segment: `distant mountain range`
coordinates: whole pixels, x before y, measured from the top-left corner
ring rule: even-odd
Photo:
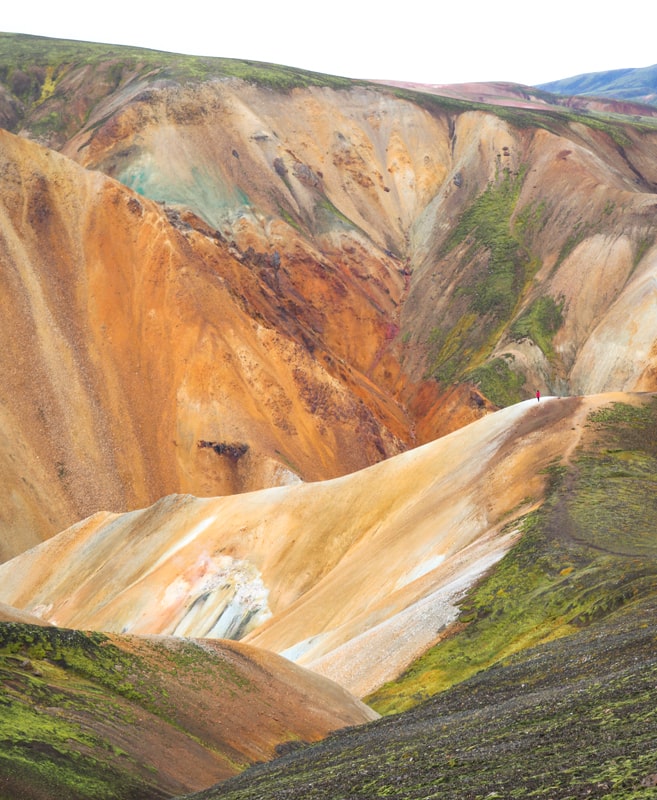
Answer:
[[[589,73],[562,79],[539,85],[537,88],[556,94],[572,96],[591,96],[657,105],[657,65],[641,68],[631,68]]]

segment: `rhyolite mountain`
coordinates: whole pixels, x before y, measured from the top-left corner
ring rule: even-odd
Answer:
[[[657,727],[654,699],[657,551],[654,530],[657,471],[657,405],[654,392],[532,400],[497,412],[442,439],[341,479],[256,492],[231,498],[169,500],[143,514],[97,517],[3,565],[1,578],[16,603],[29,606],[31,597],[56,599],[57,607],[35,609],[45,616],[115,608],[120,577],[133,576],[126,593],[134,621],[153,624],[178,610],[190,609],[185,624],[200,623],[230,579],[242,576],[240,600],[269,584],[277,604],[269,637],[314,626],[318,631],[296,655],[315,654],[347,634],[346,647],[310,666],[320,672],[342,661],[344,683],[359,675],[380,677],[425,637],[436,641],[402,676],[369,695],[368,702],[391,718],[358,727],[311,748],[307,715],[329,700],[334,723],[347,724],[348,696],[284,670],[271,653],[210,639],[79,632],[58,627],[35,628],[35,617],[10,613],[13,624],[0,625],[4,696],[0,716],[3,744],[0,773],[6,797],[166,797],[175,786],[221,781],[279,743],[278,760],[202,792],[198,798],[346,797],[399,794],[419,798],[530,794],[537,796],[643,797],[654,783],[654,743]],[[271,582],[278,554],[288,563],[290,581]],[[251,571],[235,558],[235,546],[251,553]],[[241,496],[243,527],[230,537],[231,522],[238,522]],[[252,580],[258,558],[263,568],[261,587]],[[287,514],[292,537],[279,536]],[[390,614],[414,596],[407,613]],[[304,580],[307,588],[296,603],[293,596]],[[57,588],[69,585],[70,604]],[[312,579],[296,569],[305,561]],[[317,576],[320,562],[334,567]],[[259,507],[261,523],[249,527]]]
[[[610,682],[642,648],[632,623],[652,597],[654,508],[657,125],[652,108],[613,101],[571,104],[537,89],[505,86],[409,87],[354,81],[276,66],[0,33],[0,337],[0,506],[3,615],[3,668],[14,693],[3,708],[3,737],[13,748],[2,769],[5,785],[36,799],[56,783],[58,795],[102,797],[100,787],[74,786],[72,763],[100,746],[113,754],[100,782],[107,796],[165,796],[198,788],[179,772],[149,785],[146,752],[133,735],[124,759],[122,734],[91,740],[45,720],[73,716],[97,736],[99,719],[78,710],[90,691],[152,709],[153,698],[140,689],[169,647],[231,636],[272,651],[330,677],[383,713],[403,710],[482,671],[485,679],[511,655],[551,644],[553,663],[606,629],[620,643],[613,658],[564,687],[544,686],[540,697],[577,696],[576,680],[609,681],[616,695],[592,697],[594,719],[623,706],[634,721],[632,681]],[[633,750],[624,768],[596,772],[592,747],[580,786],[567,769],[568,789],[599,792],[649,784],[652,772]],[[250,713],[261,717],[267,746],[319,736],[341,723],[324,719],[312,734],[278,724],[278,692],[270,686]],[[324,777],[325,797],[365,794],[376,784],[389,795],[400,765],[391,760],[364,768],[349,784]],[[470,793],[555,787],[556,761],[547,759],[525,784],[515,771]],[[102,649],[130,647],[143,654],[125,682],[116,682]],[[177,667],[180,692],[207,669],[192,643]],[[156,715],[186,732],[184,747],[200,735],[180,709],[157,707]],[[59,692],[73,673],[88,680],[68,706]],[[439,776],[422,767],[415,797],[429,796]],[[224,730],[199,759],[226,759]],[[536,719],[537,737],[559,726],[555,717]],[[620,710],[607,728],[624,747]],[[230,761],[235,772],[258,757],[244,751]],[[346,693],[342,699],[356,716],[371,713]],[[152,635],[163,636],[157,658],[146,658]],[[23,727],[16,722],[31,704],[38,710]],[[411,737],[412,716],[398,721]],[[273,785],[252,796],[277,796]],[[337,688],[324,677],[324,698]],[[643,714],[648,738],[654,720]]]
[[[3,85],[2,202],[2,483],[3,556],[9,557],[97,511],[138,509],[176,491],[209,497],[286,483],[334,478],[436,438],[492,410],[535,393],[574,394],[654,388],[654,292],[657,143],[656,123],[552,107],[537,110],[488,105],[255,63],[201,58],[4,34],[0,70]]]
[[[590,419],[614,403],[650,418],[652,394],[607,393],[586,397],[533,399],[505,408],[439,439],[337,479],[275,487],[244,494],[212,498],[170,495],[146,509],[122,514],[97,513],[0,566],[0,602],[38,616],[57,627],[125,634],[239,639],[280,654],[331,679],[362,699],[394,680],[441,637],[458,618],[460,603],[473,585],[519,541],[526,517],[542,506],[550,490],[556,465],[570,463],[589,440]],[[524,632],[525,644],[546,637],[545,629]],[[569,630],[564,620],[555,629]]]

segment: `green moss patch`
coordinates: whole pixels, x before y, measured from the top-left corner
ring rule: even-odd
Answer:
[[[490,373],[482,372],[472,377],[472,370],[482,367],[501,333],[511,320],[539,264],[531,255],[527,245],[528,238],[536,225],[536,215],[541,213],[535,208],[519,210],[517,205],[525,173],[513,174],[505,168],[465,211],[445,243],[442,254],[443,259],[458,257],[461,276],[459,288],[450,305],[450,315],[433,329],[429,337],[429,375],[444,383],[461,379],[492,382],[496,373],[506,368],[501,362],[490,367]],[[496,396],[487,395],[500,406],[518,400],[516,388],[505,400],[499,391]]]
[[[194,706],[196,696],[213,698],[220,690],[228,703],[252,690],[251,682],[229,659],[217,658],[215,654],[188,640],[121,639],[122,647],[103,634],[13,623],[0,623],[0,800],[22,798],[26,800],[59,797],[75,800],[117,800],[163,798],[175,779],[158,774],[158,741],[164,749],[174,742],[197,753],[199,746],[236,771],[245,768],[246,760],[229,748],[224,753],[221,737],[208,741],[202,735],[213,727],[197,717],[206,713],[203,701]],[[144,747],[139,745],[139,727],[144,726]]]
[[[135,660],[107,642],[105,636],[15,623],[1,623],[0,628],[0,678],[3,689],[0,704],[0,797],[29,798],[54,797],[103,799],[162,796],[156,788],[138,777],[141,768],[108,736],[100,732],[115,726],[129,726],[135,723],[135,705],[152,705],[149,687]]]
[[[467,374],[467,379],[478,386],[481,392],[499,407],[511,405],[527,398],[524,389],[525,381],[524,376],[514,371],[511,367],[513,358],[500,357],[487,362],[480,367]]]
[[[563,307],[563,301],[558,302],[548,295],[536,299],[527,310],[511,325],[511,334],[514,339],[530,338],[542,351],[548,358],[552,358],[554,354],[552,339],[563,323],[562,311]]]

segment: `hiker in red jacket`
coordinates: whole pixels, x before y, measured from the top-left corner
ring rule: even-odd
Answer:
[[[537,401],[540,401],[540,390],[537,389],[536,392],[536,397]]]

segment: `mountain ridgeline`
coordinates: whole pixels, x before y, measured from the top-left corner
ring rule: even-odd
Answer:
[[[654,69],[590,76],[536,88],[497,84],[428,87],[356,81],[276,65],[0,33],[0,676],[0,800],[169,798],[379,797],[645,797],[657,783],[654,683],[657,441],[657,117],[649,89]]]
[[[584,74],[550,82],[539,87],[545,91],[571,97],[606,98],[613,102],[624,101],[632,103],[641,103],[649,105],[657,105],[657,64],[648,67],[638,68],[630,68]]]

